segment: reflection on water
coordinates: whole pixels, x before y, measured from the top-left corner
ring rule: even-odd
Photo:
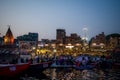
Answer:
[[[29,74],[25,73],[22,75],[18,76],[18,78],[12,79],[1,79],[0,77],[0,80],[120,80],[120,70],[112,70],[114,69],[110,70],[105,70],[105,71],[94,68],[93,70],[77,70],[73,68],[49,68],[47,69],[42,72],[41,71],[38,73],[33,73]]]
[[[80,70],[82,71],[70,68],[65,68],[59,69],[61,68],[58,69],[54,68],[52,69],[48,69],[43,72],[47,76],[52,80],[120,80],[120,76],[119,78],[120,74],[120,71],[118,70],[108,70],[104,71],[96,69],[90,70]]]

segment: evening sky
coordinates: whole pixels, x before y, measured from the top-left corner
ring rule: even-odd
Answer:
[[[28,32],[35,32],[39,33],[39,39],[44,38],[52,39],[56,39],[56,29],[60,28],[65,29],[68,36],[71,34],[69,33],[76,33],[82,37],[83,35],[82,29],[85,27],[88,28],[87,35],[89,39],[102,32],[105,32],[106,36],[107,34],[116,33],[120,33],[120,0],[0,0],[0,30],[1,36],[5,35],[6,32],[8,28],[7,25],[11,25],[11,29],[15,37],[26,34],[28,34]]]

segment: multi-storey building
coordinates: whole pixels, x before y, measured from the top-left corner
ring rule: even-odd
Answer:
[[[102,34],[96,35],[96,37],[94,37],[91,39],[90,48],[93,49],[105,49],[106,45],[106,38],[104,32],[100,33]]]
[[[109,40],[109,45],[108,43],[109,47],[109,48],[113,49],[114,48],[118,45],[118,38],[117,37],[113,38],[111,37]]]
[[[75,33],[71,33],[71,42],[72,44],[81,43],[81,39],[80,36],[79,36]]]
[[[20,41],[38,41],[38,33],[28,33],[28,34],[20,36],[19,36],[16,38]]]
[[[109,34],[111,35],[107,35],[107,49],[110,50],[111,50],[120,45],[120,34]]]
[[[32,48],[37,46],[38,38],[38,33],[28,33],[28,35],[24,35],[20,36],[17,37],[19,44],[19,48],[28,49],[32,49]]]
[[[58,45],[60,43],[64,44],[64,40],[66,36],[66,32],[65,29],[57,29],[56,32],[56,38]]]
[[[81,39],[80,36],[79,36],[75,33],[71,33],[71,35],[70,36],[66,36],[65,40],[65,44],[69,44],[70,43],[74,45],[78,43],[81,43]]]

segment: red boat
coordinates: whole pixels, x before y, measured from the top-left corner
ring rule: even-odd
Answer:
[[[21,63],[19,64],[0,64],[0,77],[13,77],[25,70],[29,67],[30,63]]]
[[[36,63],[30,64],[30,65],[28,69],[26,70],[26,74],[30,76],[34,76],[35,77],[36,76],[37,77],[41,76],[38,74],[42,74],[40,73],[42,72],[46,69],[51,67],[49,66],[53,63],[50,61],[46,62]]]

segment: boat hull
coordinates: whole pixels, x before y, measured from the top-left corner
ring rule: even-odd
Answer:
[[[30,64],[28,63],[22,63],[20,64],[9,64],[5,66],[0,66],[0,77],[13,77],[17,75],[22,72],[28,68]]]
[[[51,67],[49,66],[53,63],[51,61],[49,62],[45,62],[33,64],[30,64],[29,68],[27,69],[31,71],[36,71],[43,70],[49,67]]]
[[[78,65],[80,66],[76,65],[74,67],[75,69],[80,70],[86,70],[84,69],[89,70],[95,68],[97,65],[97,63],[92,63],[88,65]]]
[[[120,69],[120,63],[115,63],[112,65],[113,69]]]

